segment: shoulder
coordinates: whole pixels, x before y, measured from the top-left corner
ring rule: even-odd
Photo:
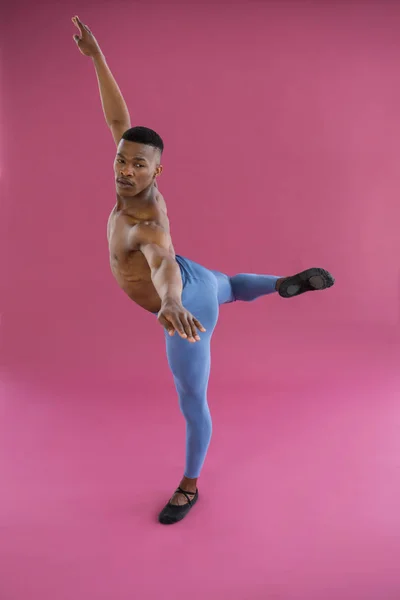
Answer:
[[[114,207],[111,212],[108,218],[107,225],[107,234],[109,235],[111,230],[113,227],[115,220],[116,207]]]
[[[168,247],[170,243],[170,237],[168,232],[159,223],[154,220],[145,220],[133,226],[130,231],[130,246],[134,248],[138,248],[143,245],[150,244],[158,245],[164,247]]]
[[[166,214],[167,214],[167,208],[164,197],[163,196],[159,190],[157,188],[156,201],[160,209]]]

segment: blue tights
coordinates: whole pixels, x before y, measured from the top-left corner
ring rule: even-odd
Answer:
[[[239,274],[231,277],[219,272],[209,270],[190,260],[177,255],[176,259],[180,267],[183,284],[182,302],[184,307],[196,317],[207,330],[200,334],[201,342],[190,343],[176,334],[172,337],[165,332],[168,363],[172,372],[179,399],[180,409],[186,421],[186,463],[184,475],[188,478],[198,478],[205,460],[212,433],[212,422],[207,399],[207,390],[210,372],[210,342],[218,319],[219,305],[238,301],[252,301],[259,297],[275,292],[276,281],[280,278],[274,276],[250,274]]]

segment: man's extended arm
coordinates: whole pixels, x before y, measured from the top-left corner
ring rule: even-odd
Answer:
[[[199,341],[197,329],[204,332],[205,330],[201,323],[182,305],[182,280],[179,266],[169,249],[171,241],[170,236],[157,225],[153,223],[141,223],[132,228],[128,244],[130,249],[139,250],[143,253],[149,265],[153,284],[161,300],[161,309],[158,315],[159,321],[167,330],[170,335],[174,335],[175,331],[183,338],[187,338],[189,342]]]
[[[101,100],[106,123],[110,128],[116,144],[118,145],[122,135],[131,125],[129,111],[116,81],[109,67],[97,41],[88,27],[81,22],[77,16],[72,19],[80,32],[80,36],[76,35],[74,37],[81,53],[92,58],[94,65],[98,82]]]
[[[174,257],[169,250],[169,247],[171,242],[169,234],[159,226],[153,222],[145,222],[132,227],[129,235],[128,244],[130,250],[140,250],[144,255],[150,267],[152,281],[162,303],[171,302],[181,304],[182,286],[182,281],[179,266]]]

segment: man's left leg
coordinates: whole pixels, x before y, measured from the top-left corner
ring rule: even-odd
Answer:
[[[322,269],[312,268],[292,276],[284,277],[256,274],[248,274],[242,273],[231,277],[223,273],[216,271],[211,271],[216,278],[218,285],[218,301],[220,305],[236,301],[241,301],[250,302],[260,297],[278,292],[281,297],[287,298],[296,296],[308,291],[321,290],[331,287],[334,283],[334,279],[330,273]]]

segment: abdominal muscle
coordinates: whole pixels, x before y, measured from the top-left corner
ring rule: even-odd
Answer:
[[[121,261],[115,257],[110,256],[110,264],[112,272],[118,284],[124,292],[128,295],[130,299],[143,308],[148,311],[154,313],[159,311],[161,307],[161,300],[157,292],[151,279],[151,273],[150,268],[144,256],[140,251],[130,253],[130,255]]]
[[[161,300],[155,288],[151,278],[151,270],[145,257],[140,250],[127,252],[124,241],[126,237],[125,229],[128,223],[125,218],[117,217],[115,208],[111,213],[108,225],[108,237],[110,253],[110,264],[112,272],[118,284],[131,300],[149,312],[155,313],[159,311],[161,307]],[[162,210],[158,212],[156,221],[169,233],[169,222],[166,212]],[[175,258],[175,253],[171,240],[170,243],[170,253]],[[131,227],[135,220],[130,219],[129,224]],[[137,219],[138,223],[144,219]]]

